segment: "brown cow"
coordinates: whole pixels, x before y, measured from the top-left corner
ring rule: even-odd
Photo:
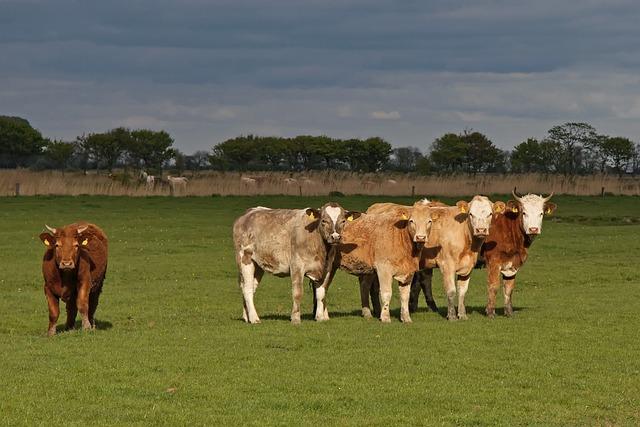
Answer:
[[[422,247],[429,237],[433,220],[437,218],[428,204],[418,202],[411,207],[397,211],[375,214],[364,214],[358,221],[345,229],[333,263],[322,285],[316,288],[317,313],[321,313],[326,307],[324,296],[337,268],[359,277],[362,295],[367,294],[367,307],[364,303],[362,308],[364,317],[372,317],[368,304],[368,293],[372,283],[377,276],[380,286],[380,294],[381,300],[380,321],[390,322],[390,313],[389,309],[392,292],[393,278],[399,282],[401,303],[401,321],[411,322],[408,306],[411,279],[418,268]]]
[[[504,292],[505,316],[511,316],[513,312],[511,295],[515,285],[515,276],[527,259],[529,248],[536,236],[542,232],[542,218],[556,210],[556,204],[548,202],[553,193],[546,197],[533,194],[522,196],[518,195],[515,188],[512,193],[515,200],[510,200],[504,212],[494,214],[491,229],[482,249],[482,253],[488,269],[488,301],[485,313],[491,318],[495,317],[496,294],[500,284],[501,275],[504,286]]]
[[[73,329],[78,310],[82,318],[82,326],[85,330],[95,328],[95,314],[106,273],[108,252],[108,240],[104,232],[96,225],[84,222],[67,225],[61,228],[53,228],[46,226],[50,233],[43,233],[39,236],[46,247],[42,267],[44,279],[44,291],[47,299],[49,311],[49,319],[48,336],[56,334],[56,325],[59,315],[59,301],[60,297],[65,302],[67,312],[66,329]]]

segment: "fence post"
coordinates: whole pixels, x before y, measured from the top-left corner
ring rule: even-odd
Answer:
[[[302,196],[302,186],[299,186],[299,196]]]
[[[601,187],[601,197],[604,197],[605,193],[605,187],[603,187],[605,186]]]
[[[411,196],[413,199],[415,196],[415,185],[412,185]]]
[[[15,195],[16,197],[20,196],[20,183],[16,183],[15,186]]]

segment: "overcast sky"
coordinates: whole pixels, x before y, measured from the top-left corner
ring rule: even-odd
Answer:
[[[0,0],[0,114],[24,116],[47,137],[71,139],[84,132],[104,131],[119,126],[165,129],[175,138],[177,148],[187,152],[206,149],[227,138],[248,133],[271,135],[324,134],[335,137],[381,136],[396,146],[413,145],[425,150],[438,135],[470,128],[486,133],[499,147],[509,148],[529,137],[542,137],[551,126],[568,121],[588,121],[602,133],[640,139],[640,5],[637,1],[543,0],[517,2],[481,0],[462,1],[290,0],[169,1],[165,0],[88,1]]]

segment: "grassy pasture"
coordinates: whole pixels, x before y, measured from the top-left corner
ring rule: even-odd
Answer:
[[[327,198],[266,197],[188,198],[50,197],[5,198],[0,201],[0,350],[0,423],[8,425],[150,425],[274,425],[321,423],[331,425],[640,425],[640,200],[636,197],[557,197],[558,211],[554,218],[545,222],[542,236],[534,243],[529,261],[519,275],[514,298],[515,318],[488,320],[484,315],[486,270],[474,272],[467,298],[470,320],[449,323],[440,315],[424,311],[424,302],[410,325],[400,324],[398,293],[394,286],[392,325],[360,318],[357,280],[340,272],[329,293],[330,322],[321,323],[310,321],[311,295],[306,287],[303,324],[296,328],[288,323],[291,304],[289,280],[265,276],[255,298],[263,324],[251,326],[241,322],[241,294],[237,287],[230,228],[233,219],[249,206],[296,207],[319,205]],[[55,227],[79,219],[92,220],[104,228],[110,239],[109,270],[97,316],[99,330],[89,333],[71,331],[46,339],[47,313],[40,270],[43,247],[37,237],[45,222]],[[410,198],[346,197],[339,201],[349,209],[364,209],[373,202],[387,200],[408,203]],[[435,275],[434,294],[440,307],[446,307],[439,275]]]

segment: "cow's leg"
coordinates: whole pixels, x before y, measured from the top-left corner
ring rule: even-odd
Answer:
[[[297,269],[291,269],[292,295],[292,299],[293,301],[291,317],[291,322],[294,324],[301,324],[301,319],[300,307],[304,289],[303,291],[304,273]]]
[[[515,275],[510,277],[503,277],[503,288],[504,298],[505,316],[510,317],[513,315],[512,300],[512,293],[515,286]]]
[[[324,321],[329,320],[328,308],[326,300],[326,296],[328,292],[328,289],[334,277],[337,270],[336,268],[331,268],[327,273],[321,285],[315,287],[314,298],[315,303],[314,305],[315,311],[314,309],[315,321]]]
[[[410,314],[409,307],[409,303],[411,287],[412,280],[408,280],[407,282],[403,283],[399,283],[399,288],[401,308],[401,321],[404,323],[411,323],[412,321]]]
[[[80,313],[82,322],[82,326],[83,330],[90,330],[92,327],[91,323],[89,319],[89,297],[90,289],[91,285],[89,281],[83,280],[85,281],[80,281],[77,294],[76,302],[77,308]]]
[[[413,276],[412,281],[410,287],[409,310],[412,313],[417,311],[420,293],[422,289],[422,283],[421,283],[424,279],[424,273],[422,270],[417,272]]]
[[[358,276],[358,279],[360,288],[361,304],[362,316],[368,319],[373,317],[370,307],[370,297],[371,289],[376,279],[375,275],[368,274]]]
[[[426,303],[429,309],[434,312],[437,312],[438,310],[437,306],[433,297],[432,290],[432,283],[433,269],[425,269],[423,273],[423,280],[421,283],[421,287],[424,294]]]
[[[49,315],[48,336],[54,336],[56,333],[56,328],[57,322],[59,315],[59,298],[54,295],[45,284],[44,291],[47,299]]]
[[[97,308],[99,302],[99,298],[101,293],[101,288],[90,293],[89,300],[89,320],[91,324],[92,328],[95,328],[95,312]]]
[[[77,314],[77,307],[75,298],[71,297],[66,304],[66,308],[67,318],[65,326],[66,330],[71,330],[75,328],[75,321]]]
[[[467,292],[470,279],[470,273],[466,275],[458,275],[457,287],[458,289],[458,318],[463,320],[467,320],[466,308],[464,301],[466,293]]]
[[[451,321],[457,320],[456,308],[455,307],[456,285],[456,274],[453,268],[445,265],[441,266],[441,270],[443,278],[443,284],[445,293],[447,297],[448,309],[447,315],[447,319]]]
[[[253,324],[261,322],[256,311],[254,303],[254,294],[260,279],[256,277],[257,269],[255,263],[249,258],[251,257],[244,256],[240,263],[240,286],[243,292],[244,306],[243,318],[248,322]]]
[[[372,283],[370,287],[370,298],[372,306],[372,316],[378,319],[381,313],[380,294],[380,286],[378,278],[376,274],[372,274]]]
[[[391,322],[390,313],[390,303],[392,295],[392,286],[393,278],[392,273],[383,268],[379,268],[377,271],[380,289],[381,307],[380,320],[386,323]]]
[[[488,296],[488,300],[486,310],[486,315],[490,318],[494,318],[495,316],[496,297],[497,291],[500,286],[500,269],[499,265],[495,265],[491,263],[488,263],[488,274],[487,272],[488,286],[487,290]]]

